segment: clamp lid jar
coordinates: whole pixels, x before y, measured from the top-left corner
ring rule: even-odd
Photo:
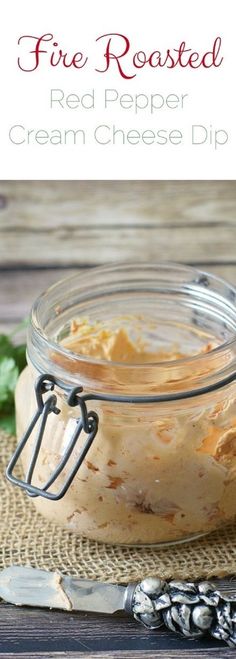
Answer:
[[[27,344],[28,366],[19,379],[16,392],[17,432],[20,442],[7,470],[8,478],[21,487],[31,496],[38,510],[46,517],[79,534],[102,541],[123,544],[152,544],[183,541],[206,533],[234,519],[236,512],[236,290],[222,280],[189,267],[166,263],[156,264],[128,264],[97,268],[55,284],[38,299],[33,306]],[[26,478],[16,479],[14,468],[21,454]]]

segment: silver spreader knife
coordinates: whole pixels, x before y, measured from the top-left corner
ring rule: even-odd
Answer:
[[[231,588],[226,592],[217,590],[213,584],[208,582],[187,582],[173,581],[167,582],[155,577],[148,577],[137,583],[132,583],[127,586],[117,585],[62,575],[56,572],[50,572],[30,567],[12,566],[0,571],[0,597],[7,602],[20,606],[47,607],[51,609],[62,609],[68,611],[79,611],[112,614],[122,610],[132,615],[147,628],[154,629],[164,625],[172,631],[189,638],[201,637],[208,633],[215,638],[224,641],[231,647],[236,647],[236,593],[232,594]]]

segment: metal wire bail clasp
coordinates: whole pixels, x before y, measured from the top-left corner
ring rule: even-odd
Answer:
[[[67,404],[71,407],[80,406],[80,414],[79,418],[75,419],[75,428],[65,452],[59,463],[45,484],[40,488],[32,484],[32,480],[40,450],[48,417],[51,413],[59,415],[61,410],[56,406],[57,402],[57,397],[54,393],[50,395],[44,400],[43,396],[46,392],[53,391],[57,382],[53,375],[45,374],[38,378],[35,384],[35,392],[37,404],[37,410],[27,429],[17,447],[15,452],[12,457],[6,470],[6,476],[9,481],[25,490],[27,494],[33,497],[40,496],[52,500],[59,500],[64,496],[71,484],[89,449],[97,433],[99,420],[97,414],[93,411],[88,411],[85,400],[79,395],[83,390],[82,386],[77,386],[70,391],[67,400]],[[87,437],[80,451],[79,455],[66,480],[62,488],[56,493],[50,492],[49,489],[56,480],[66,465],[73,451],[79,437],[82,431],[86,433]],[[38,422],[40,422],[32,450],[31,458],[25,480],[18,478],[12,474],[14,470],[26,444]]]

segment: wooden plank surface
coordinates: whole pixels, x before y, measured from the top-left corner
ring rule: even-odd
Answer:
[[[204,225],[204,227],[187,225],[182,231],[178,226],[135,227],[123,226],[113,226],[98,228],[81,226],[70,228],[66,225],[50,231],[10,230],[2,233],[0,248],[0,258],[1,264],[33,265],[38,263],[40,257],[40,263],[46,267],[52,265],[76,266],[102,264],[107,261],[135,261],[139,255],[138,260],[149,261],[167,260],[196,263],[231,262],[235,260],[236,230],[236,224],[230,224],[224,226],[218,225],[216,231],[212,226]]]
[[[68,267],[99,264],[116,260],[121,261],[139,259],[145,261],[162,259],[196,263],[235,262],[236,226],[235,222],[236,182],[138,182],[134,181],[116,182],[75,182],[0,182],[0,266],[33,266],[40,264],[46,266]]]
[[[13,657],[19,659],[104,659],[106,656],[106,659],[163,659],[163,650],[156,649],[158,650],[149,650],[145,653],[141,650],[129,650],[107,651],[106,653],[98,651],[85,653],[83,652],[43,652],[39,651],[31,653],[28,652],[24,653],[20,652],[16,654],[11,652],[6,654],[0,651],[0,659],[12,659]],[[166,659],[217,659],[232,659],[232,650],[228,649],[210,648],[206,650],[201,649],[192,651],[190,655],[184,651],[179,650],[169,650],[166,654]]]
[[[0,230],[12,230],[12,228],[43,229],[47,231],[61,226],[76,227],[80,224],[87,226],[96,226],[116,224],[121,225],[180,225],[213,223],[234,222],[236,195],[236,181],[89,181],[0,181]]]
[[[124,616],[109,616],[80,613],[77,614],[26,608],[15,608],[9,605],[3,605],[0,611],[0,650],[7,658],[9,650],[16,657],[23,649],[26,656],[38,657],[45,652],[53,657],[62,656],[67,657],[74,656],[79,657],[85,654],[89,657],[93,656],[112,657],[129,657],[146,659],[146,657],[182,657],[186,659],[193,657],[231,657],[231,650],[218,641],[207,637],[196,640],[186,640],[161,628],[151,631],[146,629],[131,618]],[[167,648],[168,653],[164,654]]]
[[[64,276],[83,271],[85,267],[113,261],[170,259],[195,264],[236,284],[236,181],[172,182],[165,181],[69,182],[14,182],[0,182],[0,331],[8,331],[27,315],[34,299],[47,287]],[[189,641],[179,638],[163,629],[153,632],[146,630],[131,619],[120,616],[115,619],[103,616],[22,609],[0,604],[0,659],[16,657],[20,659],[80,659],[84,654],[91,659],[143,659],[149,658],[166,659],[228,658],[232,656],[232,651],[219,642],[206,638],[201,641]]]

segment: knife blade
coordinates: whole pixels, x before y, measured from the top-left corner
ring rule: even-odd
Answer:
[[[124,610],[149,629],[155,629],[164,625],[173,632],[188,638],[199,638],[207,633],[219,640],[224,641],[231,647],[236,647],[236,593],[227,588],[222,592],[216,589],[214,584],[207,582],[189,582],[173,581],[167,582],[157,577],[145,577],[141,582],[131,583],[127,586],[117,585],[73,577],[30,567],[12,566],[0,571],[0,597],[7,602],[20,606],[24,605],[54,609],[63,609],[67,611],[81,611],[111,614]]]
[[[13,566],[4,569],[0,573],[0,597],[7,602],[20,606],[23,605],[39,607],[45,607],[59,609],[106,613],[111,614],[124,609],[125,601],[126,587],[92,581],[71,576],[65,576],[58,573],[29,567]]]

